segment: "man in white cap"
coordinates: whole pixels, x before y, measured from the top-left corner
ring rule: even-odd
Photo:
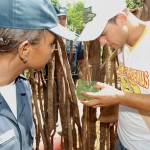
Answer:
[[[83,104],[96,108],[97,107],[114,105],[115,104],[119,104],[119,112],[117,132],[119,138],[116,142],[116,150],[150,150],[150,59],[148,54],[150,49],[150,29],[149,22],[144,22],[135,17],[126,7],[125,1],[121,0],[95,0],[91,6],[92,7],[87,8],[89,13],[91,14],[87,14],[89,22],[85,26],[85,27],[78,40],[81,41],[88,41],[98,39],[102,45],[106,44],[112,48],[118,50],[118,54],[119,64],[118,73],[121,79],[122,91],[116,89],[112,86],[99,82],[94,86],[100,89],[100,91],[96,93],[88,92],[82,92],[83,95],[91,97],[94,100],[88,101],[82,101]]]

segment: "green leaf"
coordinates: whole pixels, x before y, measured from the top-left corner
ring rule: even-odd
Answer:
[[[79,79],[76,84],[76,93],[79,100],[84,100],[88,101],[92,99],[91,98],[83,95],[82,96],[81,91],[90,92],[97,92],[100,90],[92,86],[97,82],[95,81],[87,81]]]

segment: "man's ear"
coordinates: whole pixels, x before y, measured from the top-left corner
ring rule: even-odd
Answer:
[[[23,63],[27,63],[28,58],[30,51],[30,43],[27,41],[25,41],[21,43],[18,49],[19,56],[20,60],[24,61],[23,62]]]
[[[116,21],[118,25],[125,25],[127,22],[127,16],[124,12],[120,12],[122,13],[117,14]]]

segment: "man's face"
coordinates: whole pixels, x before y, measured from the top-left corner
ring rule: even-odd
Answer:
[[[98,38],[98,39],[102,45],[105,45],[106,44],[112,48],[115,49],[121,48],[127,41],[128,39],[128,33],[129,35],[128,27],[125,21],[125,18],[124,20],[120,17],[117,18],[115,23],[109,22],[107,24],[103,32],[102,33]]]
[[[58,16],[58,20],[61,25],[65,27],[67,24],[67,18],[64,14],[63,16]]]
[[[101,35],[100,35],[98,39],[102,45],[105,45],[106,44],[112,48],[115,49],[121,48],[126,42],[127,40],[127,30],[126,26],[121,26],[116,24],[108,23],[107,24],[104,30]]]

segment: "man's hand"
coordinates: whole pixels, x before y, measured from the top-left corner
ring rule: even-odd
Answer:
[[[81,94],[85,95],[83,96],[87,96],[93,99],[89,101],[85,101],[81,100],[81,102],[85,105],[93,107],[93,108],[105,106],[111,106],[109,105],[119,104],[119,99],[117,99],[117,95],[119,95],[123,93],[123,92],[115,88],[114,87],[104,83],[98,82],[94,85],[95,88],[99,88],[100,90],[100,91],[95,93],[91,92],[86,92],[82,91]]]

